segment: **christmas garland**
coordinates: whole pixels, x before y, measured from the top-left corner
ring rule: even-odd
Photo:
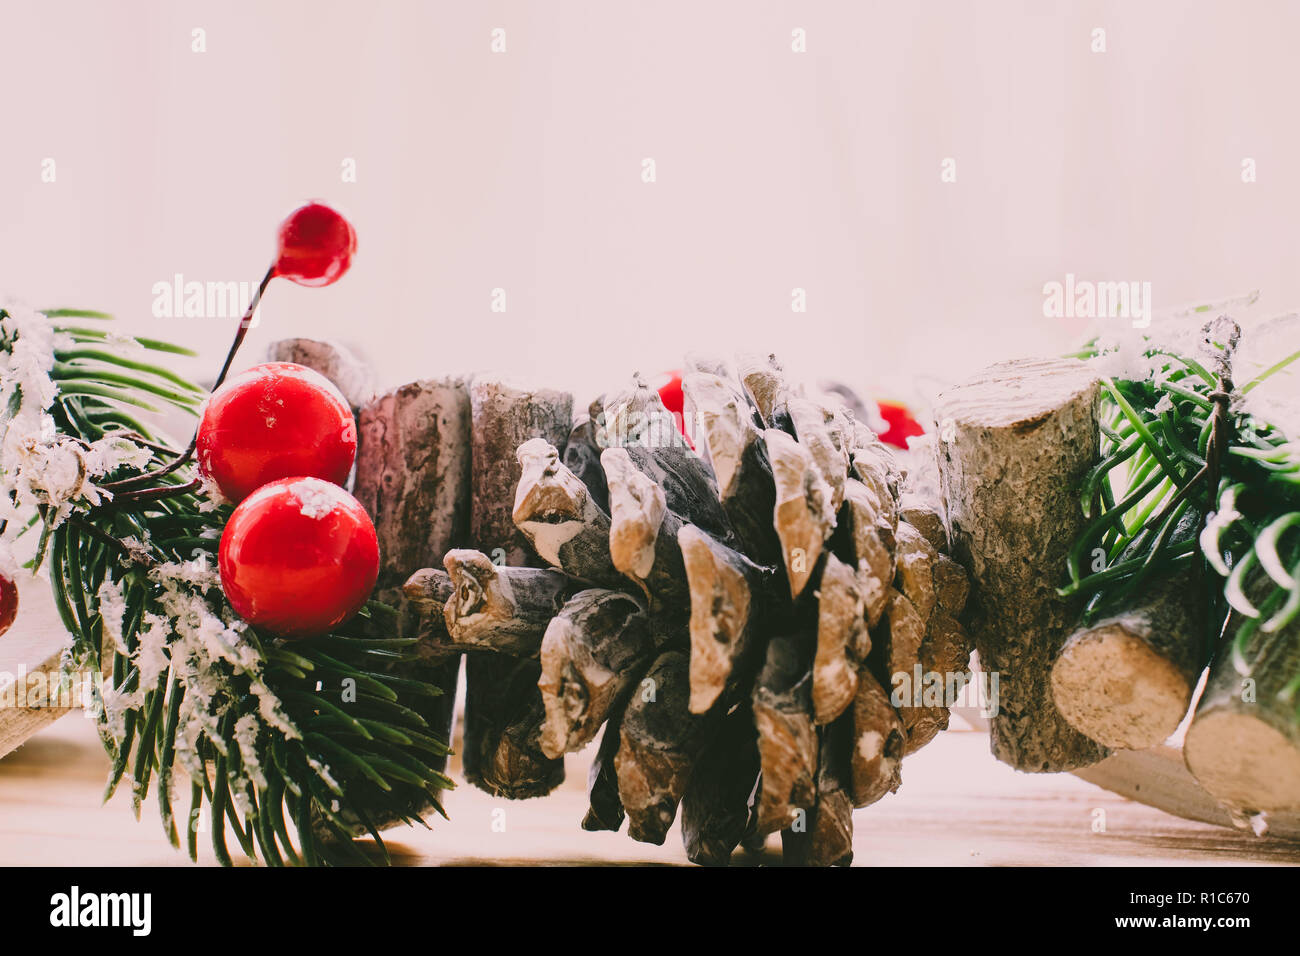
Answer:
[[[940,514],[918,487],[901,496],[893,462],[867,428],[792,391],[770,361],[742,368],[743,393],[713,366],[693,368],[691,396],[714,458],[729,468],[719,490],[709,468],[677,442],[631,440],[613,449],[556,411],[556,445],[536,437],[533,419],[504,422],[492,461],[518,453],[524,478],[489,497],[516,504],[490,540],[510,540],[516,526],[553,568],[500,567],[477,551],[451,551],[444,570],[419,571],[404,588],[421,633],[408,636],[394,608],[369,598],[379,566],[374,525],[342,487],[357,449],[353,413],[326,379],[298,366],[272,363],[225,380],[271,278],[324,286],[345,273],[356,245],[350,225],[328,207],[309,203],[284,222],[277,259],[254,295],[210,396],[154,359],[155,354],[194,354],[168,343],[105,331],[102,312],[0,309],[0,634],[13,622],[16,541],[34,552],[25,567],[48,576],[69,641],[62,675],[102,674],[97,725],[112,764],[105,800],[126,781],[136,815],[155,784],[165,834],[180,847],[172,783],[190,780],[186,843],[191,859],[206,828],[219,862],[231,863],[227,834],[267,865],[373,862],[352,838],[385,828],[439,811],[448,745],[420,712],[442,689],[419,677],[417,644],[491,653],[471,660],[470,695],[481,719],[468,730],[467,779],[493,792],[522,797],[552,788],[561,754],[589,741],[606,719],[585,828],[617,828],[627,811],[634,837],[660,843],[679,800],[690,858],[713,863],[808,811],[808,826],[788,831],[787,856],[808,863],[850,859],[851,812],[898,787],[897,763],[946,725],[947,710],[888,698],[891,674],[962,671],[970,645],[958,621],[967,592]],[[1065,697],[1094,672],[1068,659],[1101,618],[1147,602],[1175,575],[1195,574],[1203,640],[1186,652],[1154,640],[1146,623],[1133,632],[1192,675],[1210,665],[1267,687],[1269,708],[1284,707],[1287,739],[1300,741],[1300,446],[1251,402],[1251,392],[1300,357],[1292,353],[1242,386],[1233,381],[1240,327],[1220,317],[1190,346],[1171,346],[1151,335],[1120,345],[1097,339],[1076,355],[1101,372],[1100,455],[1078,489],[1085,525],[1070,549],[1060,595],[1083,610],[1053,672],[1063,716],[1102,746],[1149,746],[1105,738],[1115,721],[1090,724],[1091,699],[1071,712]],[[628,622],[675,607],[669,631],[652,629],[635,667],[582,669],[608,643],[600,602],[627,606]],[[1246,810],[1266,809],[1267,789],[1236,797],[1241,767],[1221,761],[1222,735],[1208,734],[1198,778],[1217,796]],[[651,721],[628,695],[631,679],[653,672],[678,695]],[[164,405],[202,418],[193,440],[181,449],[148,421]],[[315,587],[279,568],[269,541],[294,541],[298,561],[321,546]],[[603,402],[608,425],[659,406],[642,385]],[[748,607],[804,637],[755,643]],[[514,739],[513,680],[542,735]],[[753,729],[762,722],[791,728],[797,753]],[[706,726],[715,699],[727,702],[728,734]],[[480,406],[536,410],[482,390]],[[552,548],[555,521],[582,526]],[[537,773],[497,781],[501,767]],[[1202,586],[1211,570],[1225,579],[1221,589]],[[1185,714],[1192,686],[1174,692]],[[516,657],[522,619],[530,641]],[[574,581],[608,586],[572,593]],[[348,553],[323,547],[341,535]],[[891,740],[869,753],[857,742]]]
[[[442,689],[388,671],[414,654],[415,639],[395,637],[395,610],[372,600],[326,632],[293,642],[232,606],[216,563],[233,512],[193,457],[197,440],[182,450],[146,421],[163,404],[197,416],[206,396],[199,387],[155,362],[154,354],[193,354],[174,345],[101,329],[105,314],[75,310],[33,311],[12,307],[0,311],[0,406],[4,411],[0,469],[4,579],[12,590],[11,545],[28,534],[39,536],[27,568],[48,575],[56,606],[71,639],[63,659],[64,680],[86,670],[104,677],[95,701],[101,740],[113,763],[104,799],[126,782],[136,815],[152,787],[168,839],[179,848],[183,828],[189,856],[196,859],[199,832],[208,829],[216,859],[229,865],[228,832],[247,856],[272,865],[371,862],[351,838],[369,831],[387,860],[375,820],[418,822],[453,782],[441,772],[448,748],[415,709]],[[355,238],[340,255],[318,221],[338,214],[314,203],[295,212],[281,229],[281,253],[249,307],[217,383],[220,387],[269,280],[278,275],[309,286],[332,282],[347,268]],[[190,782],[189,813],[178,823],[172,801],[173,782]]]

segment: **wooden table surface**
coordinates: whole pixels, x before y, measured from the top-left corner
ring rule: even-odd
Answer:
[[[1183,820],[1113,795],[1071,775],[1024,775],[999,764],[989,754],[983,733],[948,732],[905,762],[902,790],[855,814],[855,865],[957,865],[1097,864],[1216,865],[1300,863],[1300,844]],[[124,792],[103,806],[100,801],[108,766],[91,721],[74,712],[52,724],[0,762],[0,865],[189,865],[163,838],[156,805],[150,801],[136,823]],[[551,863],[685,864],[676,826],[662,848],[635,843],[622,834],[586,833],[577,825],[585,810],[586,753],[569,757],[567,783],[549,798],[522,802],[498,800],[464,785],[446,796],[450,822],[435,821],[432,831],[393,831],[387,840],[396,863],[408,865]],[[737,855],[736,862],[779,862],[775,837],[764,857]],[[213,864],[211,850],[201,841],[201,862]],[[1104,833],[1093,828],[1104,817]]]

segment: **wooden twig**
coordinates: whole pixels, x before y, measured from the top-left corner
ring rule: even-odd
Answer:
[[[1201,569],[1190,565],[1157,573],[1132,595],[1126,593],[1101,608],[1098,620],[1075,631],[1065,643],[1052,669],[1052,691],[1058,709],[1074,728],[1100,743],[1113,748],[1144,749],[1158,745],[1173,735],[1187,713],[1196,684],[1207,662],[1204,585]],[[1198,511],[1186,511],[1170,541],[1173,547],[1198,535],[1202,519]]]
[[[1297,698],[1295,676],[1300,670],[1300,619],[1271,635],[1256,627],[1258,622],[1233,611],[1226,626],[1224,647],[1215,658],[1184,742],[1185,764],[1203,788],[1237,813],[1300,811],[1300,734],[1296,721]],[[1256,600],[1272,584],[1259,573],[1246,585],[1246,593]],[[1254,628],[1244,641],[1238,638],[1242,627]]]

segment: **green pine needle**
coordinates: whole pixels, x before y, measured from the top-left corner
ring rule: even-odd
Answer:
[[[173,844],[197,858],[198,833],[208,828],[214,853],[222,864],[231,865],[229,834],[243,854],[273,866],[377,862],[351,844],[355,835],[370,832],[387,862],[374,820],[416,820],[428,808],[444,815],[438,794],[454,785],[439,769],[450,748],[429,729],[417,708],[443,689],[388,672],[393,663],[412,658],[415,640],[397,637],[394,609],[372,602],[337,635],[286,644],[247,630],[242,638],[255,652],[256,667],[239,672],[223,661],[214,667],[219,689],[208,704],[216,730],[180,740],[189,691],[170,665],[125,710],[115,738],[102,714],[100,731],[112,763],[104,800],[129,781],[134,813],[152,791],[157,795],[164,835]],[[156,483],[177,492],[145,502],[122,495],[95,506],[82,502],[56,527],[46,507],[31,519],[43,526],[35,566],[47,563],[55,605],[72,639],[72,658],[88,669],[101,670],[106,655],[113,656],[107,684],[121,695],[139,691],[140,663],[130,657],[150,625],[169,618],[150,568],[207,553],[210,565],[230,508],[200,511],[200,498],[183,488],[195,476],[187,465]],[[51,376],[59,390],[50,412],[60,435],[88,444],[113,433],[146,447],[150,458],[138,467],[122,466],[102,480],[122,482],[164,468],[178,452],[128,408],[154,412],[160,401],[193,413],[204,397],[203,390],[174,371],[129,354],[138,346],[156,353],[194,355],[189,349],[151,339],[119,337],[99,329],[55,325],[75,347],[59,349]],[[100,602],[101,587],[108,581],[122,589],[122,644],[129,654],[114,653]],[[264,720],[260,692],[278,699],[290,731],[282,732]],[[235,620],[219,589],[195,594],[218,619]],[[174,816],[171,787],[188,776],[191,784],[188,817]],[[55,308],[44,313],[54,319],[110,319],[105,313]],[[175,631],[167,639],[168,658],[182,646]],[[5,420],[17,413],[18,395]],[[13,346],[0,337],[0,350]]]

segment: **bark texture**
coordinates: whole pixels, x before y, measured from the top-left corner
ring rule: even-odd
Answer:
[[[965,566],[974,585],[967,621],[980,656],[982,669],[1000,674],[999,710],[992,720],[992,749],[999,760],[1029,772],[1063,771],[1093,763],[1105,756],[1106,749],[1071,727],[1056,709],[1049,672],[1081,611],[1079,602],[1056,596],[1068,552],[1081,531],[1083,518],[1077,502],[1078,485],[1098,456],[1098,379],[1082,362],[1065,359],[1000,362],[941,395],[937,407],[939,469],[955,555]]]

